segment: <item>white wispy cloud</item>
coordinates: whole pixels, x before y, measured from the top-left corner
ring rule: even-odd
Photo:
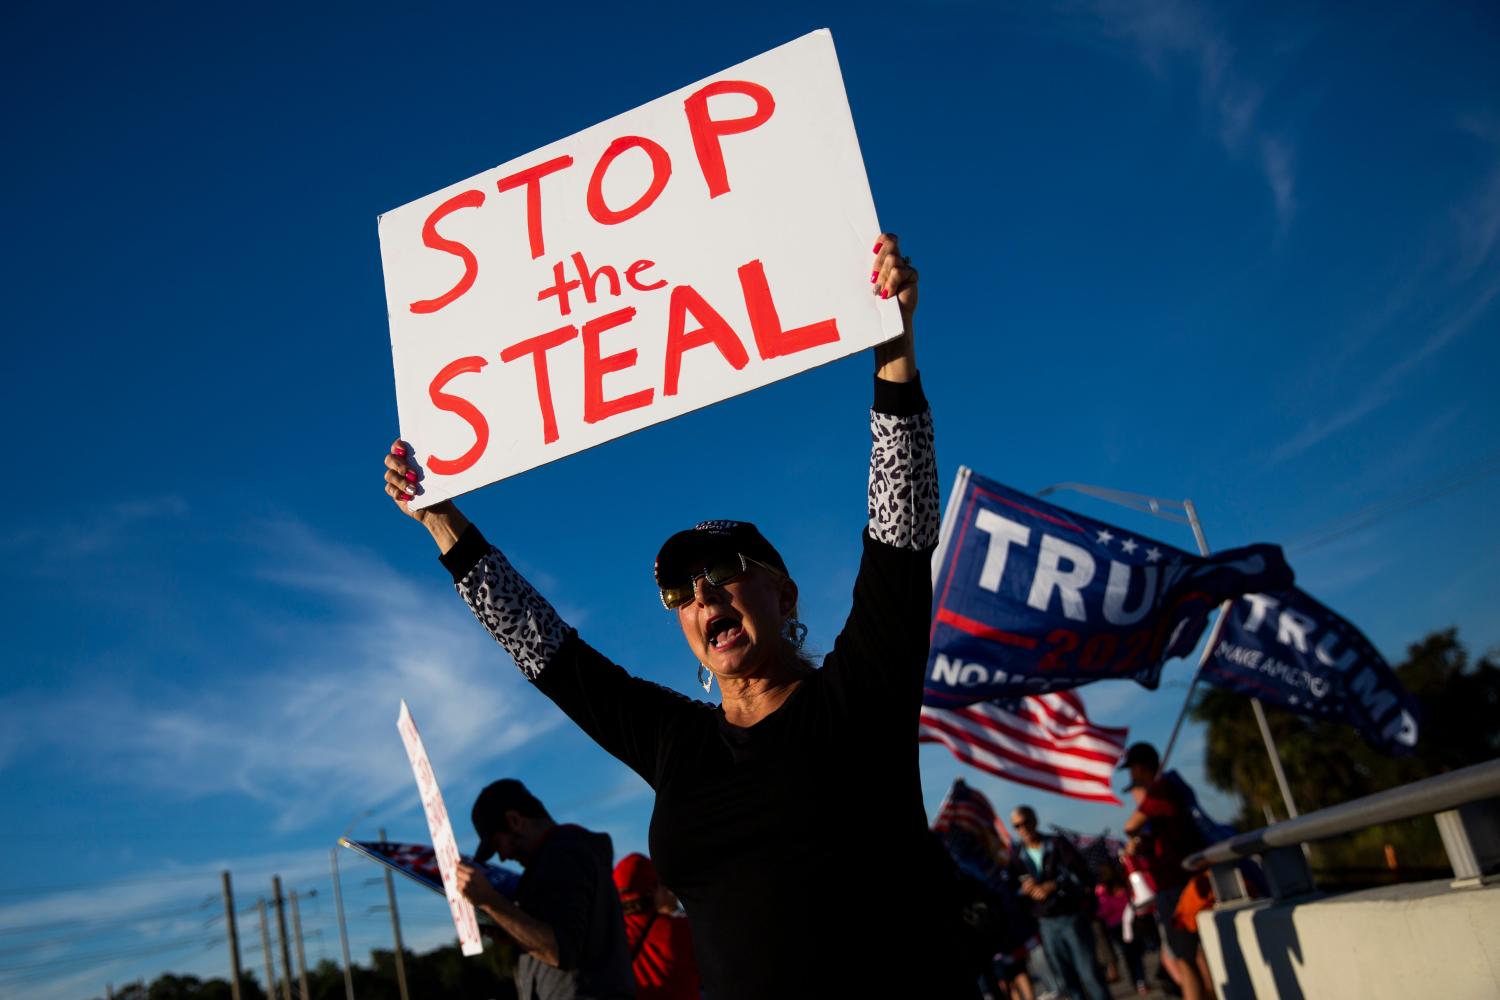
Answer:
[[[1352,426],[1396,399],[1406,379],[1425,362],[1445,349],[1469,330],[1487,312],[1500,290],[1500,276],[1496,276],[1478,288],[1473,297],[1458,313],[1436,327],[1412,350],[1403,355],[1372,379],[1366,382],[1347,404],[1331,413],[1311,420],[1271,452],[1269,463],[1274,465],[1300,455],[1346,428]]]
[[[1229,156],[1250,161],[1261,173],[1269,190],[1279,230],[1289,227],[1296,210],[1295,150],[1289,138],[1265,128],[1262,114],[1268,87],[1244,68],[1230,36],[1205,5],[1187,0],[1092,0],[1082,7],[1102,34],[1128,42],[1144,64],[1158,77],[1165,78],[1182,66],[1196,77],[1199,101],[1209,129]]]
[[[186,500],[178,495],[165,494],[151,497],[124,499],[75,510],[60,509],[43,525],[25,523],[11,526],[0,534],[0,550],[45,550],[53,559],[76,559],[102,552],[117,543],[120,538],[145,525],[161,521],[178,521],[190,515],[190,507]]]
[[[221,664],[180,664],[177,683],[125,686],[107,679],[60,695],[31,691],[10,697],[3,714],[22,723],[5,744],[13,761],[22,746],[41,753],[58,750],[65,765],[98,777],[142,784],[173,798],[185,800],[236,791],[274,810],[282,831],[304,827],[411,794],[412,778],[394,723],[403,697],[413,709],[440,779],[453,782],[473,776],[483,764],[558,725],[558,713],[535,711],[524,679],[446,586],[412,582],[372,552],[330,544],[294,521],[263,525],[256,533],[268,556],[260,577],[285,593],[254,612],[260,622],[225,621],[224,657],[241,668],[230,672]],[[299,619],[289,609],[320,605],[327,611]],[[296,560],[272,562],[274,552],[297,552]],[[254,668],[243,667],[247,650],[254,650]]]
[[[1480,141],[1487,156],[1487,164],[1479,180],[1454,201],[1443,222],[1410,271],[1390,295],[1359,346],[1367,347],[1388,329],[1418,329],[1415,347],[1395,354],[1395,360],[1369,379],[1339,408],[1311,420],[1270,452],[1270,466],[1294,458],[1385,407],[1400,395],[1408,379],[1472,330],[1489,311],[1500,291],[1500,177],[1500,121],[1471,117],[1458,120],[1458,129]],[[1346,348],[1335,361],[1341,365],[1350,352]]]

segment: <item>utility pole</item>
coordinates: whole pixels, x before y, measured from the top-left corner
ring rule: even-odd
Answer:
[[[355,1000],[354,996],[348,940],[342,898],[339,872],[337,846],[330,850],[331,869],[335,903],[343,962],[343,972],[346,1000]]]
[[[290,894],[290,900],[294,934],[296,945],[297,966],[299,990],[301,1000],[310,1000],[310,993],[307,979],[303,938],[297,892],[293,889]]]
[[[222,887],[225,910],[226,927],[230,956],[230,983],[232,1000],[241,1000],[240,965],[240,956],[237,926],[231,882],[231,876],[229,870],[224,870],[221,875]]]
[[[410,1000],[404,970],[403,945],[394,884],[390,868],[383,865],[385,883],[392,922],[395,947],[395,967],[397,975],[398,987],[401,1000]],[[381,842],[386,842],[386,831],[383,827],[378,831]]]
[[[279,875],[273,875],[272,884],[278,927],[281,964],[283,974],[281,994],[283,1000],[292,1000],[291,989],[291,967],[289,943],[283,894]]]
[[[267,1000],[273,1000],[276,993],[276,982],[273,963],[272,950],[268,926],[267,907],[264,898],[259,898],[258,903],[260,932],[266,979],[264,994]]]

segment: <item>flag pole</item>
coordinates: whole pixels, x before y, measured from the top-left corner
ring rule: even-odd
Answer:
[[[1269,760],[1285,806],[1290,818],[1297,818],[1299,814],[1286,777],[1275,740],[1271,732],[1261,701],[1252,695],[1251,700],[1253,712],[1268,754]],[[1201,555],[1208,556],[1209,549],[1194,506],[1190,500],[1183,500],[1183,506],[1192,527]],[[1200,659],[1199,674],[1211,653],[1220,628],[1216,627],[1215,633]],[[1232,601],[1227,601],[1221,606],[1219,622],[1215,626],[1221,626],[1231,611]],[[1199,680],[1195,674],[1194,684]]]
[[[1080,483],[1065,482],[1052,485],[1040,490],[1037,495],[1041,497],[1066,489],[1178,523],[1185,523],[1190,527],[1201,555],[1208,557],[1210,550],[1191,499],[1175,501]],[[1160,760],[1160,766],[1164,770],[1190,705],[1203,669],[1217,642],[1232,607],[1232,601],[1225,601],[1220,607],[1217,621],[1197,665],[1181,710],[1178,714],[1170,737]],[[1286,810],[1292,819],[1299,815],[1262,705],[1258,698],[1251,697],[1252,707]],[[1182,513],[1174,512],[1173,507],[1181,509]]]

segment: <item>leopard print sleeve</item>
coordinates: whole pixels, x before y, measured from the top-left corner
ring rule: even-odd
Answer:
[[[492,546],[486,546],[486,550],[463,576],[455,581],[456,590],[485,628],[513,658],[521,671],[530,680],[535,681],[553,658],[571,630],[552,607],[509,562],[501,552]]]
[[[890,404],[895,393],[877,384],[877,402],[871,414],[872,446],[869,479],[869,533],[873,539],[898,548],[921,549],[937,545],[940,521],[939,496],[932,417],[917,383],[906,383],[916,388],[902,392],[906,398]]]

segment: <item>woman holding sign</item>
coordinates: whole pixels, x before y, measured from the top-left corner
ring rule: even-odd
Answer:
[[[921,795],[916,737],[927,651],[931,597],[930,556],[938,538],[940,510],[931,416],[916,371],[912,330],[918,276],[890,233],[878,239],[870,280],[875,294],[898,298],[906,333],[877,349],[867,527],[850,616],[819,669],[800,652],[805,629],[796,618],[798,588],[776,548],[749,522],[706,521],[666,539],[654,569],[663,605],[675,614],[691,654],[721,687],[720,706],[694,701],[625,672],[582,639],[450,502],[412,511],[417,475],[399,441],[385,458],[386,492],[431,533],[463,599],[531,681],[601,746],[640,774],[656,792],[649,847],[663,880],[677,891],[689,916],[707,996],[714,998],[871,995],[974,996],[974,979],[951,958],[958,925],[950,862],[928,830]]]

